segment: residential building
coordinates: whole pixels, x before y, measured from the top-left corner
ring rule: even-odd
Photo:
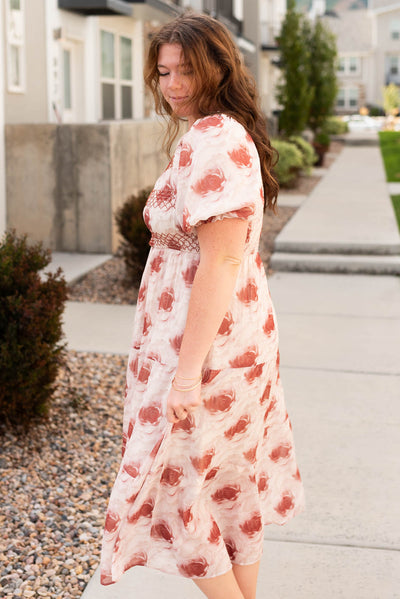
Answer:
[[[364,9],[333,12],[326,13],[319,5],[319,15],[323,14],[322,18],[336,36],[339,56],[338,65],[339,92],[337,99],[337,111],[341,113],[358,112],[362,106],[383,106],[382,88],[392,82],[400,86],[400,2],[392,0],[369,0],[368,8]]]
[[[375,90],[377,83],[375,73],[375,64],[373,44],[373,14],[368,10],[359,9],[341,12],[336,16],[325,16],[324,20],[336,37],[338,50],[338,75],[339,88],[336,105],[337,112],[342,113],[358,112],[359,108],[369,103],[375,103]]]
[[[279,80],[281,72],[277,65],[279,61],[279,50],[276,40],[280,33],[282,22],[285,16],[286,10],[286,0],[262,0],[259,7],[260,21],[260,37],[261,57],[260,62],[261,66],[258,81],[261,98],[261,105],[266,115],[271,116],[279,107],[275,97],[276,86]]]
[[[113,213],[129,194],[153,183],[163,164],[163,158],[158,149],[159,126],[152,109],[152,100],[144,89],[142,73],[145,53],[152,30],[188,7],[210,14],[225,23],[232,33],[249,67],[258,81],[264,110],[269,114],[274,108],[274,83],[277,69],[273,65],[276,48],[275,42],[286,7],[284,0],[129,0],[0,0],[0,136],[5,129],[5,145],[0,137],[0,228],[5,229],[4,188],[6,182],[8,215],[7,224],[54,249],[72,251],[111,251],[116,249],[118,238],[113,221]]]

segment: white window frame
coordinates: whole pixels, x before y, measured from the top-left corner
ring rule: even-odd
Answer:
[[[347,97],[348,105],[349,109],[358,109],[359,103],[359,99],[360,95],[359,90],[358,88],[349,88],[351,87],[347,88]],[[356,102],[353,106],[353,104],[351,104],[351,92],[352,92],[355,91],[356,93]]]
[[[361,72],[361,57],[354,55],[350,55],[348,56],[340,56],[339,59],[338,70],[338,74],[348,77],[355,77],[360,76]],[[351,68],[352,60],[356,60],[356,68],[354,69]],[[341,64],[344,65],[342,69],[340,68]]]
[[[118,50],[119,54],[118,56],[119,64],[118,62],[119,79],[119,83],[120,103],[119,101],[120,118],[122,119],[122,87],[130,87],[131,91],[131,99],[132,113],[130,119],[134,119],[134,39],[130,36],[121,33],[118,37]],[[131,44],[131,80],[122,79],[121,56],[120,50],[122,38],[130,40]],[[123,120],[129,120],[129,118],[124,118]]]
[[[102,86],[104,83],[114,85],[114,97],[115,109],[114,120],[131,120],[126,118],[122,119],[122,86],[131,86],[132,116],[129,118],[134,119],[134,70],[135,66],[134,57],[134,48],[135,40],[132,35],[128,35],[106,27],[100,27],[99,32],[100,80],[100,96],[101,120],[105,120],[103,117],[103,99]],[[101,38],[102,32],[108,33],[114,35],[114,78],[104,77],[102,73],[102,49]],[[132,80],[126,80],[121,78],[121,54],[120,50],[121,44],[121,38],[128,38],[131,42],[131,54],[132,76]]]
[[[340,56],[338,59],[338,63],[337,72],[341,74],[345,74],[346,70],[346,57]]]
[[[340,87],[336,103],[336,108],[339,110],[357,110],[359,105],[359,101],[360,93],[358,87],[353,87],[347,86],[349,87]],[[351,96],[351,92],[357,91],[357,101],[355,105],[350,104]],[[344,105],[339,105],[338,103],[339,93],[343,94],[344,100]]]
[[[60,60],[62,68],[61,69],[62,74],[61,89],[61,94],[62,102],[61,100],[63,122],[74,122],[75,120],[77,103],[76,98],[75,79],[76,75],[75,71],[76,63],[76,47],[74,43],[68,40],[63,40],[60,46],[61,50],[61,56]],[[71,105],[69,108],[65,106],[65,88],[64,90],[65,82],[64,59],[64,53],[66,50],[70,55],[70,97]]]
[[[344,88],[340,88],[338,91],[338,94],[336,100],[336,107],[339,109],[345,109],[346,107],[346,95],[345,90]],[[340,95],[343,99],[343,104],[339,104],[339,97]]]
[[[395,40],[396,41],[400,40],[400,19],[392,19],[390,23],[390,36],[391,40]]]
[[[7,86],[8,92],[22,94],[26,92],[26,63],[25,40],[25,0],[20,0],[20,10],[11,10],[10,4],[11,0],[5,0],[6,10],[6,50],[7,72]],[[12,80],[12,48],[16,48],[19,59],[19,83],[16,85]],[[20,30],[15,30],[18,25],[18,18],[20,21],[19,26]],[[20,13],[20,15],[14,14],[15,13]]]
[[[388,57],[388,72],[389,76],[392,75],[396,76],[400,75],[400,56],[392,55]],[[392,63],[396,61],[396,73],[392,72]]]

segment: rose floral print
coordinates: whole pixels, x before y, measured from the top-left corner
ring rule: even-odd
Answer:
[[[101,564],[101,582],[105,585],[115,583],[126,570],[136,565],[146,565],[168,573],[189,577],[214,577],[229,571],[231,563],[248,564],[259,561],[262,551],[264,524],[282,524],[304,509],[303,488],[295,456],[291,426],[285,406],[279,371],[278,330],[264,269],[257,250],[263,219],[263,193],[258,154],[252,139],[238,122],[222,113],[198,119],[181,140],[170,163],[155,185],[144,210],[145,221],[152,234],[151,249],[140,288],[128,364],[123,423],[122,461],[111,495],[105,522]],[[246,247],[231,302],[204,364],[202,383],[202,405],[175,425],[166,420],[166,400],[177,365],[193,280],[199,261],[199,247],[195,226],[222,218],[240,218],[248,221]]]

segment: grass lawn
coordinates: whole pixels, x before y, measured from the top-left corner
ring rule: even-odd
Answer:
[[[392,201],[394,210],[396,216],[399,229],[400,231],[400,195],[395,195],[391,196]]]
[[[382,154],[386,172],[387,181],[392,182],[400,182],[400,132],[392,131],[382,131],[384,132],[379,132],[380,144]]]

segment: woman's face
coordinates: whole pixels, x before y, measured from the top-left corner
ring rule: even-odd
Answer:
[[[188,119],[189,127],[198,117],[196,108],[191,100],[194,85],[193,74],[191,67],[185,64],[182,48],[179,44],[164,44],[160,47],[158,59],[159,85],[163,96],[175,114],[180,117],[184,117]]]

